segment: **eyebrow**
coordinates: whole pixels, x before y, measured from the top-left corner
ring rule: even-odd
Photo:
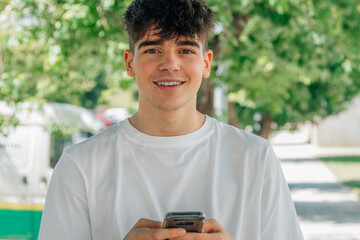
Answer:
[[[139,49],[146,46],[152,46],[161,45],[163,41],[164,40],[157,40],[153,41],[145,41],[140,43],[137,48]],[[188,45],[196,47],[200,49],[200,45],[197,42],[193,41],[185,40],[187,41],[178,41],[175,43],[179,46],[186,46]]]
[[[188,41],[181,41],[177,42],[177,45],[180,46],[184,46],[188,45],[196,47],[200,49],[200,45],[196,42],[195,41],[191,41],[187,40]]]
[[[154,41],[145,41],[140,43],[137,48],[139,49],[146,46],[159,45],[161,45],[162,41],[161,40],[158,40]]]

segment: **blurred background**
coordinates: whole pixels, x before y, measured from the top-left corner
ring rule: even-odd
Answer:
[[[203,81],[198,97],[198,110],[237,127],[269,139],[273,145],[281,163],[292,193],[306,240],[314,239],[360,239],[360,60],[360,2],[356,0],[228,0],[206,0],[216,15],[216,27],[209,39],[209,48],[215,51],[211,77]],[[122,120],[137,111],[137,91],[134,79],[126,76],[123,60],[123,51],[128,48],[122,17],[131,0],[0,0],[0,239],[36,239],[40,222],[45,195],[52,171],[64,148],[79,142]]]

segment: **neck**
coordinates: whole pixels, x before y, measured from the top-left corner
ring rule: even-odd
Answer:
[[[199,112],[195,109],[195,107],[193,111],[186,111],[176,110],[168,112],[164,111],[147,111],[139,106],[139,111],[130,118],[129,120],[132,126],[144,133],[153,136],[175,136],[187,134],[195,131],[201,127],[205,121],[205,116]]]

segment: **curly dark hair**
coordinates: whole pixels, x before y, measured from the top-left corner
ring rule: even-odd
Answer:
[[[125,14],[125,19],[126,31],[128,32],[130,49],[133,53],[135,43],[145,36],[148,31],[153,29],[158,31],[156,35],[163,39],[176,39],[182,36],[189,38],[199,38],[204,44],[204,51],[207,47],[207,42],[208,36],[214,25],[214,14],[203,0],[134,0],[129,6]]]

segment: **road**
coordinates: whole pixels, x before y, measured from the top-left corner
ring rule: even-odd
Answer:
[[[288,146],[273,147],[279,158],[293,198],[305,240],[360,240],[360,202],[358,196],[349,188],[340,183],[332,173],[320,160],[316,159],[316,155],[327,155],[326,150],[311,146],[295,146],[292,148]],[[351,148],[343,149],[338,148],[337,150],[328,149],[329,155],[351,155],[360,154],[360,149]]]

